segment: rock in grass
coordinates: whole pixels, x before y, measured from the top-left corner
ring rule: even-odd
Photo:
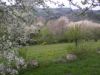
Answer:
[[[100,49],[97,49],[97,53],[99,53],[100,55]]]
[[[100,54],[100,50],[98,51],[96,52]]]
[[[72,61],[77,60],[77,56],[74,54],[68,54],[67,53],[66,58],[68,61]]]
[[[39,67],[39,64],[37,60],[32,60],[29,62],[29,66],[33,68],[35,68]]]

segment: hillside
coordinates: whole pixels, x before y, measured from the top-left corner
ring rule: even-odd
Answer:
[[[73,11],[69,8],[56,8],[42,9],[39,8],[35,10],[37,11],[36,14],[37,16],[41,16],[47,19],[56,19],[60,17],[61,16],[66,16],[68,18],[73,21],[77,21],[86,19],[94,21],[99,22],[100,18],[100,10],[91,11],[93,10],[88,11],[86,15],[82,15],[78,16],[80,15],[76,15],[76,13],[80,13],[80,10],[73,10]]]

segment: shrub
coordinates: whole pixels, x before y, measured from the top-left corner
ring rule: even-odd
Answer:
[[[95,28],[91,31],[92,33],[93,39],[96,41],[100,39],[100,28],[98,27],[99,28]]]
[[[76,26],[78,26],[81,31],[82,36],[81,39],[84,40],[88,40],[86,41],[90,40],[94,40],[92,39],[98,40],[99,39],[100,31],[100,25],[97,23],[92,22],[92,21],[85,20],[83,21],[73,22],[68,25],[67,29],[70,30],[70,28],[72,28]]]
[[[49,31],[47,27],[45,27],[41,29],[40,32],[40,36],[41,34],[40,38],[40,42],[43,43],[43,42],[47,42],[48,44],[53,43],[53,36],[51,32]]]
[[[76,25],[74,26],[69,28],[66,32],[67,39],[70,41],[74,41],[77,48],[78,44],[78,43],[82,38],[83,37],[82,32],[80,28],[80,26]]]

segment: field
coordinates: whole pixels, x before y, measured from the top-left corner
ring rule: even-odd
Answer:
[[[40,65],[38,68],[34,69],[29,69],[20,73],[20,75],[99,75],[100,73],[100,55],[98,52],[97,54],[97,49],[99,49],[100,45],[100,40],[99,42],[95,42],[91,41],[93,42],[89,42],[81,43],[80,45],[81,47],[79,49],[85,50],[83,49],[84,48],[87,50],[85,51],[81,51],[84,53],[80,53],[78,56],[78,59],[72,62],[65,62],[67,63],[60,62],[56,63],[55,61],[65,57],[67,53],[71,50],[75,49],[74,47],[74,43],[62,43],[58,44],[46,45],[40,45],[25,47],[21,49],[21,52],[25,53],[26,50],[26,59],[29,60],[34,59],[39,61]],[[78,53],[80,51],[78,50],[74,50]],[[82,48],[82,45],[83,46],[85,47]]]

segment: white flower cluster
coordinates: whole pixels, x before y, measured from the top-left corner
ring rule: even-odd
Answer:
[[[0,75],[7,75],[5,74],[13,75],[17,75],[18,73],[19,72],[15,69],[13,69],[11,68],[6,66],[2,63],[1,65],[0,63]]]
[[[19,57],[15,54],[18,54],[16,52],[12,50],[13,51],[4,51],[4,54],[2,54],[4,59],[6,60],[4,61],[5,63],[0,64],[0,75],[4,75],[9,74],[10,75],[14,75],[18,74],[18,70],[19,71],[22,69],[26,69],[27,67],[26,63],[25,65],[25,60],[21,57]]]

